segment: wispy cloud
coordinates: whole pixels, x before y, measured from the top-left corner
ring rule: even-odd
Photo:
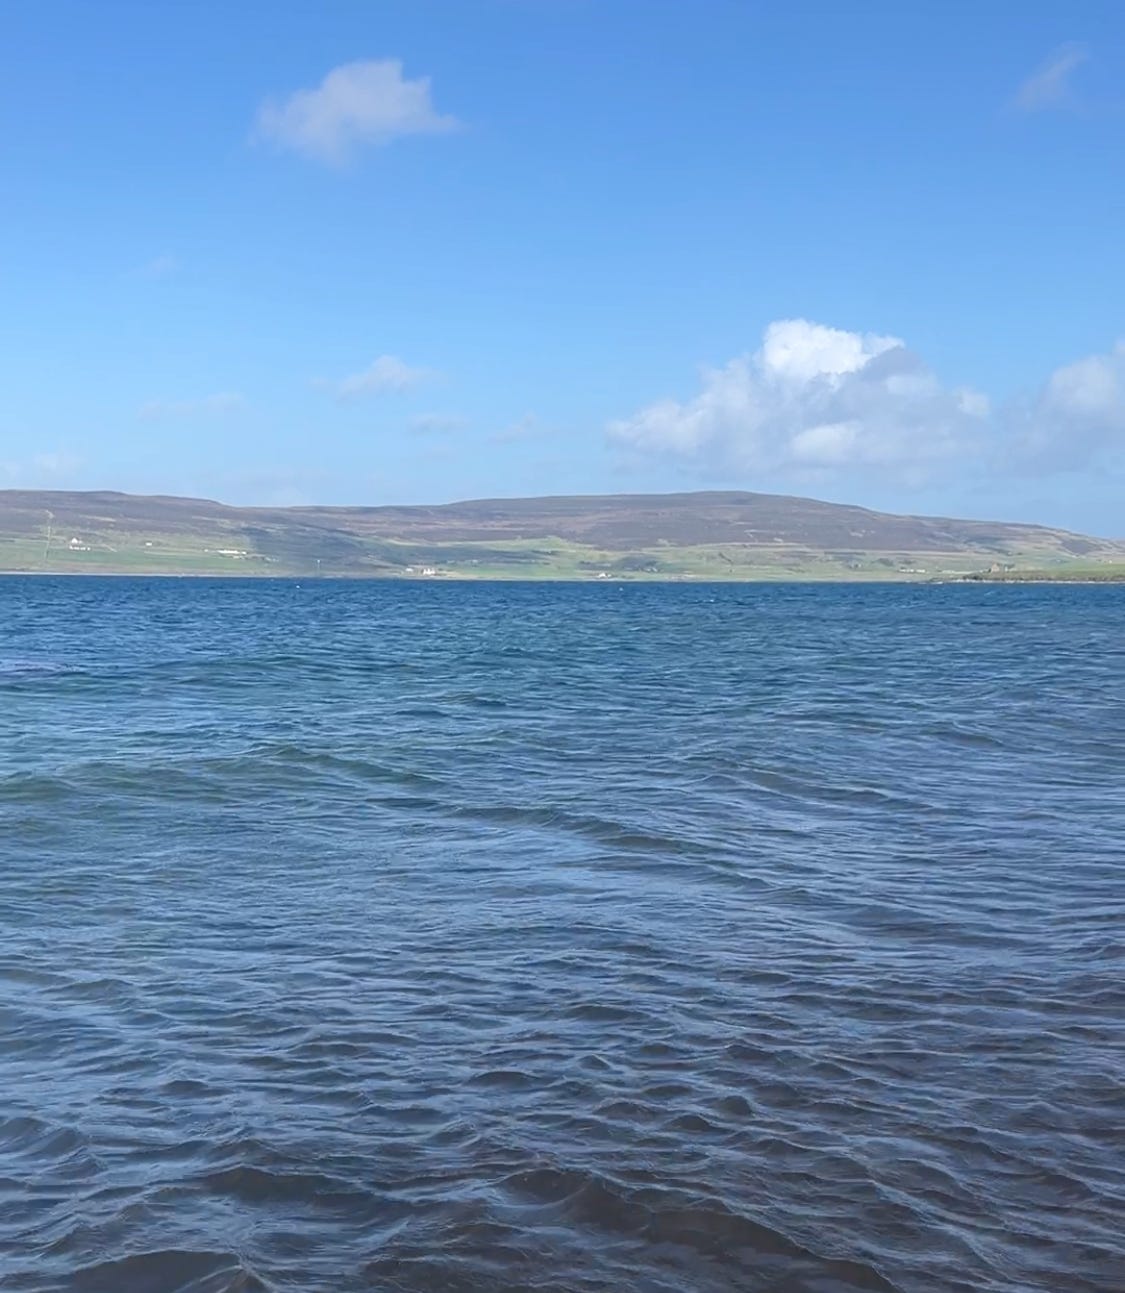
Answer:
[[[1012,101],[1012,107],[1021,112],[1030,113],[1060,106],[1066,102],[1070,94],[1070,82],[1075,71],[1089,59],[1089,50],[1084,44],[1073,42],[1063,45],[1054,50],[1045,63],[1021,85]]]
[[[406,79],[398,60],[372,60],[347,63],[330,71],[316,88],[299,90],[283,100],[267,100],[258,110],[254,135],[317,162],[338,166],[348,163],[364,146],[380,146],[404,136],[447,133],[460,127],[455,117],[438,113],[432,102],[429,78]]]
[[[246,406],[246,400],[241,394],[230,392],[218,392],[201,398],[181,400],[169,400],[155,399],[147,401],[138,409],[138,416],[144,420],[158,420],[168,418],[183,418],[199,416],[218,416],[231,414],[243,410]]]
[[[336,381],[317,380],[316,385],[331,390],[339,400],[350,401],[364,396],[405,392],[440,375],[428,368],[410,366],[401,359],[392,355],[380,355],[366,369]]]
[[[463,429],[466,425],[466,420],[458,415],[438,413],[423,413],[410,418],[409,425],[411,430],[421,435],[452,433]]]

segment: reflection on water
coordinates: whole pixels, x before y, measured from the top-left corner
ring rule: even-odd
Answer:
[[[217,1293],[228,1290],[902,1291],[1121,1290],[1125,1172],[1119,1141],[1125,1037],[1122,850],[1125,833],[1125,588],[505,586],[12,579],[0,581],[0,1276],[4,1289]]]

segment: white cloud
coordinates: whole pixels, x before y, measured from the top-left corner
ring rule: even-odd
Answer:
[[[701,391],[686,403],[667,398],[609,425],[610,439],[627,448],[674,457],[712,469],[771,472],[870,466],[906,475],[968,452],[988,416],[988,400],[979,391],[947,388],[898,338],[870,333],[854,333],[795,318],[770,324],[757,352],[733,359],[723,367],[703,370]]]
[[[438,376],[433,370],[422,367],[412,367],[396,356],[380,355],[366,369],[335,382],[318,381],[316,384],[332,390],[340,400],[351,400],[367,395],[398,393],[411,389]]]
[[[902,346],[902,342],[895,337],[872,334],[858,334],[797,319],[777,322],[767,328],[760,353],[763,367],[784,378],[806,381],[822,376],[837,377],[860,370],[875,356]]]
[[[1119,341],[1110,353],[1089,356],[1055,370],[1032,401],[1014,406],[1009,415],[1012,450],[1018,462],[1026,468],[1044,470],[1081,467],[1125,450],[1125,341]]]
[[[438,113],[432,104],[429,78],[405,79],[401,62],[394,60],[372,60],[347,63],[330,71],[316,88],[299,90],[280,102],[271,100],[260,105],[256,122],[256,135],[311,159],[331,165],[344,165],[365,145],[378,146],[408,135],[446,133],[459,127],[456,118]]]
[[[1083,44],[1067,43],[1054,50],[1045,63],[1021,85],[1012,102],[1015,108],[1024,112],[1033,112],[1057,106],[1064,102],[1069,94],[1071,78],[1077,68],[1089,59],[1089,51]]]
[[[702,372],[700,390],[691,400],[660,400],[607,427],[611,442],[636,454],[661,456],[710,474],[797,478],[856,470],[879,473],[916,486],[946,474],[1045,473],[1109,464],[1125,453],[1125,340],[1106,353],[1088,356],[1054,370],[1036,394],[994,407],[986,395],[970,388],[944,386],[933,372],[896,337],[842,331],[800,319],[771,323],[758,350]]]
[[[138,409],[138,416],[145,420],[202,416],[221,416],[240,411],[246,407],[246,400],[241,394],[230,392],[220,392],[199,398],[184,400],[149,400]]]

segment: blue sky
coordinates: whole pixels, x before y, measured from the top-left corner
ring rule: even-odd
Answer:
[[[421,503],[479,496],[731,487],[806,494],[890,509],[1039,520],[1107,534],[1125,534],[1125,8],[1109,3],[759,4],[746,0],[336,0],[313,3],[39,2],[5,7],[1,115],[0,285],[5,306],[0,486],[188,493],[237,502]]]

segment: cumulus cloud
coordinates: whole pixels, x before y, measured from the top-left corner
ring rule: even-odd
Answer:
[[[347,63],[330,71],[316,88],[298,90],[283,101],[267,100],[258,110],[255,135],[315,161],[331,165],[345,165],[363,146],[379,146],[408,135],[447,133],[460,126],[455,117],[438,113],[432,103],[429,78],[406,79],[399,60],[372,60]]]
[[[1045,63],[1021,85],[1012,101],[1012,106],[1021,112],[1034,112],[1058,106],[1066,101],[1070,90],[1070,82],[1074,72],[1089,59],[1089,51],[1084,45],[1077,43],[1067,43],[1054,50]]]
[[[667,398],[609,425],[610,438],[623,447],[680,458],[713,468],[762,472],[866,466],[909,472],[963,453],[989,414],[988,398],[975,390],[944,388],[931,370],[896,337],[845,331],[798,318],[770,324],[757,351],[701,373],[701,391],[686,403]]]
[[[240,411],[246,407],[246,400],[242,395],[232,392],[220,392],[200,398],[183,400],[149,400],[138,409],[138,416],[145,420],[158,420],[168,418],[181,418],[201,416],[222,416]]]
[[[608,426],[611,442],[638,455],[658,455],[713,474],[803,477],[856,470],[881,473],[914,485],[951,473],[996,472],[1038,473],[1085,469],[1125,453],[1125,341],[1106,353],[1088,356],[1054,370],[1037,393],[994,406],[985,394],[969,387],[947,387],[898,337],[850,332],[803,320],[783,320],[767,327],[759,350],[702,372],[699,392],[689,400],[662,399]]]
[[[1119,341],[1111,352],[1081,359],[1055,370],[1032,401],[1015,404],[1008,414],[1013,456],[1025,468],[1050,470],[1084,466],[1125,450],[1125,341]]]
[[[435,378],[437,374],[433,370],[422,367],[412,367],[396,356],[380,355],[365,369],[335,382],[320,382],[316,384],[329,388],[342,400],[353,400],[364,396],[403,392]]]

